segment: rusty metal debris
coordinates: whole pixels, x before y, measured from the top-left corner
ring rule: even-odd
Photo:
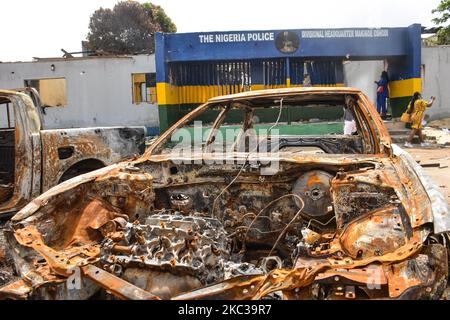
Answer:
[[[450,218],[446,201],[409,155],[391,144],[389,136],[373,106],[359,90],[346,88],[307,89],[264,91],[216,98],[189,114],[151,145],[143,157],[79,176],[51,189],[28,204],[8,224],[5,234],[19,279],[0,288],[0,298],[19,299],[85,299],[93,297],[112,299],[258,299],[438,299],[446,289],[448,278],[448,237]],[[279,152],[277,160],[279,169],[272,175],[261,175],[262,162],[270,156],[249,152],[232,152],[221,165],[205,165],[226,158],[222,153],[196,153],[186,156],[163,153],[163,147],[173,133],[212,106],[232,104],[251,113],[254,106],[268,103],[314,99],[344,101],[344,95],[351,95],[357,102],[355,113],[360,133],[357,137],[333,136],[285,140],[290,147],[313,146],[323,149],[322,153]],[[252,126],[249,115],[243,126]],[[220,127],[221,119],[216,119],[214,126]],[[212,133],[206,141],[215,141]],[[248,165],[253,161],[259,166]]]

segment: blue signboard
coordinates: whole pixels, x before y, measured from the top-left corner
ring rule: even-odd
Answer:
[[[382,29],[330,29],[275,31],[250,31],[172,34],[160,35],[165,41],[168,61],[189,61],[219,59],[237,59],[279,57],[315,57],[348,56],[352,57],[383,56],[396,56],[408,54],[407,38],[408,28],[386,28]]]

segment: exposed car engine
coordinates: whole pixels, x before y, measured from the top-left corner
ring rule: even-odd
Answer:
[[[239,277],[265,275],[277,269],[288,268],[310,268],[330,259],[338,261],[355,261],[387,255],[406,245],[412,236],[412,226],[394,189],[380,182],[381,171],[376,170],[376,164],[367,162],[349,166],[300,167],[294,164],[282,163],[278,175],[264,177],[250,167],[242,172],[233,185],[227,184],[242,168],[236,165],[223,166],[216,171],[210,169],[206,175],[201,166],[191,165],[174,165],[164,161],[160,164],[129,166],[110,176],[98,179],[90,191],[79,186],[78,192],[87,193],[90,200],[72,212],[81,215],[74,230],[67,230],[67,221],[73,219],[70,215],[53,217],[53,223],[62,226],[59,234],[43,233],[45,244],[52,248],[72,251],[94,240],[101,244],[95,248],[99,251],[98,265],[104,270],[163,299],[169,299],[181,294]],[[361,298],[387,295],[387,286],[381,286],[375,291],[367,290],[364,280],[359,285],[351,276],[330,284],[328,280],[333,275],[324,273],[321,280],[309,287],[308,293],[296,291],[311,298],[334,298],[342,296]],[[38,245],[26,238],[29,226],[22,229],[23,242],[28,246]],[[438,267],[424,261],[421,266],[424,270]],[[75,194],[68,199],[63,195],[61,201],[78,201]],[[206,182],[222,179],[222,183]],[[71,261],[70,254],[66,254],[67,261]],[[269,294],[273,299],[280,296]],[[44,230],[42,223],[37,228]],[[91,221],[94,213],[96,222]]]

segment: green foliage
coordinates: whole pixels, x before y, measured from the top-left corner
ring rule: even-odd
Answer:
[[[171,33],[177,32],[177,28],[175,24],[173,22],[167,15],[162,7],[148,2],[142,4],[144,8],[145,8],[149,15],[160,27],[162,32]]]
[[[431,20],[438,25],[442,25],[442,28],[438,32],[437,37],[438,35],[438,44],[442,45],[446,45],[450,44],[450,26],[449,22],[450,16],[450,0],[441,0],[441,2],[437,8],[432,11],[433,14],[438,14],[439,16]]]
[[[89,49],[99,51],[117,54],[127,54],[150,53],[154,52],[154,36],[155,32],[176,32],[176,26],[160,6],[157,6],[150,3],[141,4],[136,1],[121,1],[116,4],[113,9],[107,9],[101,8],[95,11],[90,19],[89,28],[89,33],[87,37]]]

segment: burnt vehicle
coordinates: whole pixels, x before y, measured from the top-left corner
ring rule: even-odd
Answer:
[[[25,88],[18,90],[0,90],[0,218],[5,218],[16,212],[34,198],[59,183],[80,174],[86,173],[143,153],[145,146],[145,127],[116,127],[104,128],[100,127],[46,130],[42,121],[44,109],[40,101],[39,93],[33,88]]]
[[[350,88],[304,88],[257,91],[213,98],[185,116],[148,148],[144,156],[76,177],[51,189],[31,202],[11,219],[5,234],[19,279],[2,287],[0,297],[4,299],[252,299],[438,299],[446,288],[448,280],[448,235],[450,220],[447,202],[410,156],[391,143],[390,136],[371,102],[358,90]],[[356,124],[357,134],[343,136],[343,108],[350,110]],[[201,128],[200,123],[213,123]]]

